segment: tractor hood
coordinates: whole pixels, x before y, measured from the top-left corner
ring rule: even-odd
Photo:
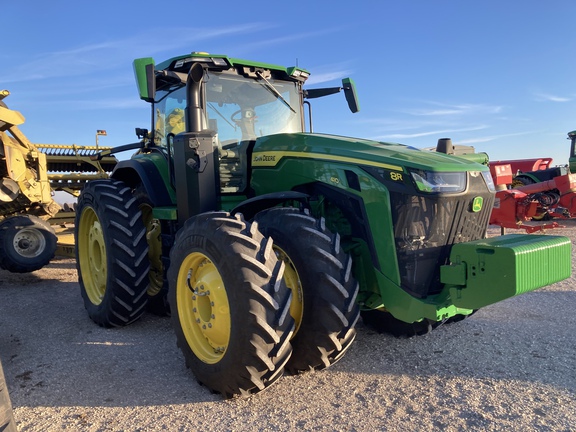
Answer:
[[[406,168],[412,168],[444,172],[475,171],[488,171],[487,167],[460,157],[432,151],[422,150],[406,145],[332,135],[309,133],[291,133],[287,134],[279,134],[258,138],[255,145],[252,160],[253,166],[275,166],[286,158],[307,158],[319,160],[336,161],[361,165],[380,167],[402,171]]]

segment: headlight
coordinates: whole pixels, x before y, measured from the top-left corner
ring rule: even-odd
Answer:
[[[466,188],[466,172],[441,172],[418,170],[411,170],[410,173],[419,190],[425,192],[463,192]]]
[[[482,171],[482,175],[489,190],[493,192],[496,190],[495,187],[493,179],[491,173],[488,171]]]

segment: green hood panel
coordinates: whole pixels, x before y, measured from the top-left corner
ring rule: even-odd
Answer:
[[[313,159],[379,167],[400,171],[404,171],[404,167],[444,172],[475,171],[488,171],[487,167],[458,157],[430,151],[424,151],[411,147],[394,143],[386,143],[369,140],[323,134],[301,133],[292,133],[288,134],[278,134],[260,138],[256,142],[252,159],[253,167],[271,167],[275,166],[284,159],[289,158]]]

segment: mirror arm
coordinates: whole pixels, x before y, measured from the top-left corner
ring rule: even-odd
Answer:
[[[304,90],[304,98],[309,99],[317,98],[326,96],[340,92],[343,88],[341,87],[333,87],[329,88],[307,89]]]

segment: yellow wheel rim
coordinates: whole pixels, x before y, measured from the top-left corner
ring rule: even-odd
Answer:
[[[85,291],[90,301],[95,305],[100,305],[105,295],[106,287],[107,272],[106,259],[106,249],[102,227],[98,217],[92,208],[87,207],[82,211],[78,231],[78,246],[80,270]]]
[[[302,321],[304,304],[302,287],[299,275],[294,264],[290,258],[282,249],[275,245],[274,244],[273,248],[279,260],[283,261],[285,264],[284,277],[284,281],[289,289],[292,291],[292,299],[290,307],[290,313],[295,321],[295,327],[294,336],[297,333]]]
[[[163,286],[163,267],[161,257],[162,248],[161,237],[161,229],[159,221],[153,218],[152,207],[144,203],[140,208],[142,212],[142,217],[146,230],[146,237],[149,249],[148,258],[150,263],[149,278],[150,283],[147,292],[149,296],[155,296],[160,292]]]
[[[230,341],[231,333],[231,319],[228,298],[220,272],[209,258],[202,253],[196,252],[188,255],[183,261],[178,274],[176,290],[176,297],[179,321],[184,335],[190,348],[201,361],[210,364],[218,363],[224,355]]]

